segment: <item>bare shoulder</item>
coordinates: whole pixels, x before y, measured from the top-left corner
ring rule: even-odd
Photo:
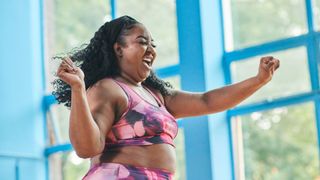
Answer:
[[[125,93],[119,85],[113,80],[109,78],[104,78],[96,83],[91,87],[87,90],[87,95],[90,106],[90,109],[94,110],[95,109],[103,108],[104,106],[108,106],[113,109],[113,112],[120,112],[127,107],[128,103],[128,100]]]
[[[170,89],[169,91],[169,95],[165,96],[164,98],[164,102],[167,104],[169,102],[181,92],[177,90]]]
[[[122,90],[119,86],[119,85],[114,82],[115,81],[109,78],[105,78],[105,79],[100,80],[87,90],[87,95],[90,96],[99,96],[99,98],[106,98],[110,99],[111,98],[113,99],[119,96],[123,95]]]

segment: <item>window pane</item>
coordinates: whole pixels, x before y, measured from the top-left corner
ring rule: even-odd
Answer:
[[[71,51],[73,48],[78,47],[84,43],[88,43],[100,26],[106,21],[111,19],[110,15],[109,3],[105,0],[93,0],[89,1],[83,0],[49,0],[45,2],[45,40],[46,62],[46,75],[48,92],[51,92],[52,87],[50,83],[55,78],[53,75],[57,68],[59,62],[54,62],[50,59],[55,55]],[[89,10],[94,10],[89,13],[83,13]]]
[[[186,175],[185,158],[185,153],[184,134],[184,130],[183,128],[179,128],[178,134],[174,141],[174,143],[176,147],[176,155],[177,159],[176,164],[176,170],[174,178],[176,180],[184,180],[186,179]]]
[[[271,41],[303,34],[307,32],[306,12],[305,7],[305,1],[291,0],[258,0],[229,0],[223,1],[224,5],[224,14],[226,42],[226,50],[229,51]]]
[[[246,179],[260,180],[261,179],[316,179],[320,178],[317,136],[315,120],[315,112],[313,103],[278,108],[261,112],[255,112],[249,115],[241,116],[232,118],[233,130],[237,129],[238,133],[233,136],[242,137],[234,140],[236,144],[244,146],[237,148],[236,156],[237,162],[236,167],[244,169],[243,173]]]
[[[162,79],[165,81],[169,82],[173,87],[173,89],[177,90],[181,90],[181,86],[180,77],[178,74],[178,76],[174,76]]]
[[[288,96],[300,93],[309,92],[311,89],[310,78],[308,68],[307,55],[305,47],[301,47],[283,51],[269,54],[279,59],[280,59],[280,67],[275,74],[271,81],[242,103],[242,104],[246,104],[255,102],[263,100],[269,100],[280,97]],[[232,82],[237,82],[256,75],[257,74],[261,56],[242,60],[233,62],[231,65]]]
[[[50,179],[57,180],[80,180],[87,172],[89,170],[90,162],[88,159],[83,159],[78,157],[74,151],[70,151],[70,152],[57,153],[50,156],[49,160],[50,166]]]
[[[49,121],[48,126],[50,137],[50,144],[52,145],[64,143],[68,143],[70,142],[69,137],[69,122],[70,110],[69,110],[63,105],[54,104],[50,109],[50,112],[48,112],[48,115],[50,115],[48,118]],[[57,137],[55,137],[53,131],[55,131]]]
[[[117,10],[118,16],[128,15],[133,17],[145,25],[151,33],[155,42],[157,46],[157,58],[154,65],[156,68],[176,64],[178,63],[178,51],[177,32],[176,13],[175,0],[119,0],[117,2],[118,9]]]

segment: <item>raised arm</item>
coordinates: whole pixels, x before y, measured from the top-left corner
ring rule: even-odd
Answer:
[[[107,133],[111,127],[114,119],[114,104],[103,91],[105,92],[102,85],[93,87],[86,92],[84,83],[83,79],[84,77],[83,73],[80,68],[74,67],[72,61],[69,59],[65,59],[62,63],[58,70],[58,75],[60,78],[71,86],[72,95],[71,98],[71,107],[69,129],[69,134],[71,143],[76,152],[79,157],[86,158],[92,157],[102,152],[104,148],[105,142],[105,137]]]
[[[171,96],[165,96],[165,103],[168,110],[177,118],[202,115],[214,113],[226,110],[235,106],[251,95],[255,92],[260,88],[271,80],[275,70],[279,67],[279,60],[270,56],[261,58],[259,68],[258,74],[241,82],[220,88],[216,89],[203,93],[194,93],[179,91],[174,91]]]

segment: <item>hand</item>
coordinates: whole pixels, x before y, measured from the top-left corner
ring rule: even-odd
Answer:
[[[67,57],[65,58],[64,58],[59,67],[57,71],[57,76],[62,80],[71,86],[71,88],[76,88],[85,87],[84,78],[84,74],[82,70],[78,67],[75,66],[72,60],[68,57]]]
[[[275,71],[279,68],[280,64],[280,61],[278,59],[274,58],[271,56],[265,56],[267,57],[262,57],[260,60],[259,71],[257,76],[256,76],[260,83],[265,84],[271,80]]]

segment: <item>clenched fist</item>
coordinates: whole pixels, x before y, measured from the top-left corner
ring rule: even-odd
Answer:
[[[65,58],[64,58],[59,67],[57,71],[57,76],[62,80],[71,86],[71,88],[76,88],[85,87],[84,78],[84,74],[82,70],[78,67],[74,65],[73,61],[68,57],[67,57]]]
[[[265,56],[267,57],[262,57],[260,60],[259,70],[257,76],[258,81],[264,84],[268,82],[272,79],[274,72],[278,69],[280,65],[280,61],[277,59],[271,56]]]

